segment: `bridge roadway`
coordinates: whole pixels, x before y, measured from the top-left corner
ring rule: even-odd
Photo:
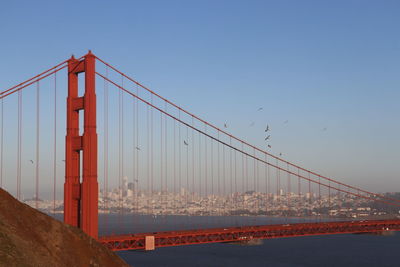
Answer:
[[[274,225],[250,226],[205,229],[201,230],[169,231],[126,235],[120,235],[100,237],[99,241],[110,249],[116,251],[140,249],[151,250],[160,247],[176,246],[198,244],[213,243],[236,242],[247,242],[254,239],[266,239],[305,236],[334,234],[367,233],[377,233],[389,231],[400,231],[400,220],[376,220],[354,221],[329,222],[309,223],[282,224]]]

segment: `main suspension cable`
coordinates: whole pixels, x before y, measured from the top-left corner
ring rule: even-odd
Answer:
[[[138,99],[147,105],[161,112],[170,117],[174,120],[194,130],[202,133],[206,137],[210,139],[220,143],[234,150],[239,152],[247,158],[252,158],[270,166],[277,169],[279,172],[282,171],[288,173],[292,175],[298,175],[291,171],[268,162],[264,161],[264,160],[254,156],[243,150],[241,150],[222,141],[211,135],[206,132],[191,126],[191,125],[170,114],[165,112],[161,109],[157,107],[149,102],[131,92],[112,81],[107,79],[110,83],[114,84],[118,88],[124,91],[130,95]],[[331,186],[332,189],[338,190],[345,193],[355,196],[392,205],[396,206],[400,206],[400,204],[393,203],[363,195],[334,187]],[[330,186],[328,185],[303,176],[300,176],[300,178],[310,181],[318,185],[328,188]],[[98,76],[105,78],[105,76],[101,74],[96,72]],[[360,192],[364,192],[361,189]],[[375,196],[377,195],[373,194]]]
[[[241,142],[247,146],[278,160],[285,164],[288,164],[293,167],[309,173],[320,178],[346,187],[350,189],[359,190],[364,193],[377,197],[388,200],[396,202],[400,202],[400,200],[364,190],[355,187],[338,181],[319,174],[315,172],[311,171],[292,163],[270,153],[266,151],[248,143],[241,139],[211,124],[195,115],[175,104],[153,91],[148,88],[125,74],[103,60],[97,57],[95,58],[100,61],[100,62],[114,70],[116,72],[122,75],[132,82],[154,95],[167,102],[171,105],[187,114],[188,115],[193,117],[201,122],[226,135],[240,142]]]

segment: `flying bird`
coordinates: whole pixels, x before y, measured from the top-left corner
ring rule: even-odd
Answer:
[[[255,122],[251,122],[251,124],[249,126],[251,127],[255,125]]]
[[[325,127],[321,130],[324,131],[328,130],[327,129],[327,127]]]
[[[226,122],[225,124],[224,122],[224,127],[227,128],[228,127]]]
[[[187,147],[188,144],[184,139],[184,145],[186,145]]]
[[[267,132],[271,129],[269,129],[269,126],[268,124],[265,130],[265,132]]]
[[[270,137],[270,135],[268,135],[265,139],[266,142]]]
[[[263,110],[263,107],[260,107],[260,109],[259,107],[257,111],[259,111]]]
[[[34,164],[34,161],[32,160],[28,160],[33,164]]]
[[[288,122],[288,120],[286,120],[285,119],[284,124],[287,124]]]
[[[135,149],[140,151],[141,150],[138,146],[134,147],[137,148]]]
[[[282,153],[279,153],[279,156],[282,156]]]
[[[271,148],[271,145],[268,144],[267,147],[270,148]]]

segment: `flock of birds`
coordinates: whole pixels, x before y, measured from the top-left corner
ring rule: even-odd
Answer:
[[[271,136],[269,133],[271,130],[269,125],[267,124],[265,129],[264,132],[266,136],[265,136],[264,140],[266,143],[267,150],[272,148],[270,141]],[[255,121],[251,122],[249,126],[252,127],[255,125]],[[183,140],[184,145],[187,146],[189,145],[187,141],[185,140]],[[139,146],[135,146],[135,149],[139,151],[141,151],[141,149]],[[256,110],[259,112],[263,110],[263,107],[261,107]],[[289,121],[290,120],[286,120],[282,123],[286,125]],[[228,128],[228,125],[225,121],[224,126],[224,128]],[[324,127],[323,129],[322,127],[322,131],[326,131],[328,127]],[[35,164],[33,160],[29,160],[31,164]],[[282,156],[282,152],[281,153],[280,151],[279,156]],[[65,158],[61,161],[65,162]]]
[[[269,133],[270,132],[270,128],[268,124],[267,123],[265,130],[264,130],[266,137],[264,139],[267,143],[266,142],[267,149],[271,149],[272,147],[270,143],[269,144],[271,136]],[[263,110],[263,108],[261,107],[257,109],[258,112]],[[251,126],[254,126],[254,122],[252,122]],[[281,153],[280,151],[279,156],[282,156],[282,152]],[[283,123],[288,123],[288,120],[287,120]]]
[[[271,135],[269,134],[271,130],[270,126],[267,123],[265,130],[264,129],[265,136],[264,140],[266,143],[267,150],[272,148],[272,146],[270,143]],[[256,124],[254,123],[256,122],[252,121],[249,126],[250,127],[252,127]],[[257,110],[257,112],[259,112],[263,110],[263,107],[259,107]],[[285,120],[284,122],[283,120],[283,124],[285,124],[289,123],[289,120]],[[321,129],[323,130],[321,131],[326,131],[327,129],[327,127],[325,127]],[[227,128],[228,128],[227,123],[224,123],[224,127]],[[282,156],[282,152],[281,153],[280,151],[279,156]]]
[[[266,137],[264,139],[267,143],[267,149],[271,149],[272,147],[270,143],[269,143],[271,136],[268,132],[270,131],[270,128],[268,124],[267,125],[264,131],[266,133]],[[249,126],[250,127],[252,127],[256,124],[254,123],[256,122],[252,121]],[[263,110],[263,107],[261,107],[257,109],[257,113],[258,112]],[[228,128],[228,125],[225,121],[224,126],[224,128]],[[284,124],[288,123],[288,120],[286,120],[285,119]],[[282,154],[280,151],[279,156],[282,156]],[[188,144],[184,141],[186,145]]]

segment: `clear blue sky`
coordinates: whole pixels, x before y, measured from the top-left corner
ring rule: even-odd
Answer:
[[[0,5],[0,87],[4,89],[74,54],[81,57],[89,49],[163,95],[217,125],[227,122],[232,133],[258,145],[263,145],[263,128],[267,122],[272,128],[273,153],[282,153],[287,159],[327,175],[376,191],[400,191],[400,119],[400,1],[223,1],[3,1]],[[255,127],[247,127],[254,120]],[[261,112],[255,112],[260,107],[265,109]]]

